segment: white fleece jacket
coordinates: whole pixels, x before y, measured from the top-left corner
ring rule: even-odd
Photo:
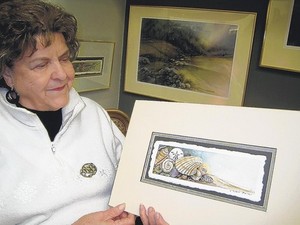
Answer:
[[[63,125],[52,143],[49,138],[48,134],[42,123],[35,114],[7,102],[5,98],[6,89],[0,88],[0,225],[35,225],[39,224],[46,225],[69,225],[85,214],[99,210],[104,210],[108,208],[108,203],[121,151],[124,136],[113,123],[104,109],[92,100],[79,96],[73,88],[70,93],[70,103],[62,110],[63,116]],[[80,171],[85,163],[94,164],[98,170],[92,177],[84,177]]]

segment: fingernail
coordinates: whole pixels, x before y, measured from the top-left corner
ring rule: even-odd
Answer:
[[[155,216],[156,218],[157,221],[160,217],[160,213],[157,212]]]
[[[149,212],[155,211],[154,210],[154,208],[153,207],[149,207]]]
[[[119,210],[124,211],[124,210],[126,206],[126,205],[127,204],[123,203],[117,206],[117,207]]]

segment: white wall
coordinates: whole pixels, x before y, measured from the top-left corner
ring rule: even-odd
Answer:
[[[67,11],[75,15],[78,21],[78,38],[86,40],[99,40],[115,42],[115,48],[111,78],[111,85],[109,89],[79,93],[82,95],[91,98],[100,104],[105,108],[118,108],[120,85],[123,39],[125,12],[126,0],[48,0],[48,1],[62,6]]]

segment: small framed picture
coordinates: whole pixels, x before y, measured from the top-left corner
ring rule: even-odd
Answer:
[[[113,42],[97,41],[92,41],[80,40],[80,46],[79,53],[76,59],[72,62],[74,67],[75,73],[75,80],[73,86],[78,92],[82,92],[103,89],[108,89],[110,86],[110,82],[113,63],[114,49],[115,45]]]

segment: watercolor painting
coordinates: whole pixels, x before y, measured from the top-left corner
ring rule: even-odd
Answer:
[[[228,24],[201,22],[179,20],[143,18],[141,28],[140,49],[139,54],[138,73],[137,77],[138,81],[156,85],[160,85],[213,95],[221,97],[227,98],[229,94],[234,53],[237,36],[238,26]]]
[[[76,77],[89,76],[98,76],[102,74],[104,57],[95,58],[91,58],[79,57],[74,61],[72,63],[75,71],[75,75]]]
[[[183,102],[211,104],[242,105],[248,73],[256,18],[256,13],[248,12],[230,11],[194,8],[169,7],[157,6],[144,6],[130,5],[127,37],[125,71],[125,82],[124,91],[172,101]]]
[[[267,203],[267,199],[276,150],[271,148],[245,145],[236,143],[230,143],[219,141],[173,135],[169,134],[153,133],[150,143],[148,153],[142,177],[142,181],[160,185],[169,188],[215,199],[229,202],[262,210],[266,210]]]

